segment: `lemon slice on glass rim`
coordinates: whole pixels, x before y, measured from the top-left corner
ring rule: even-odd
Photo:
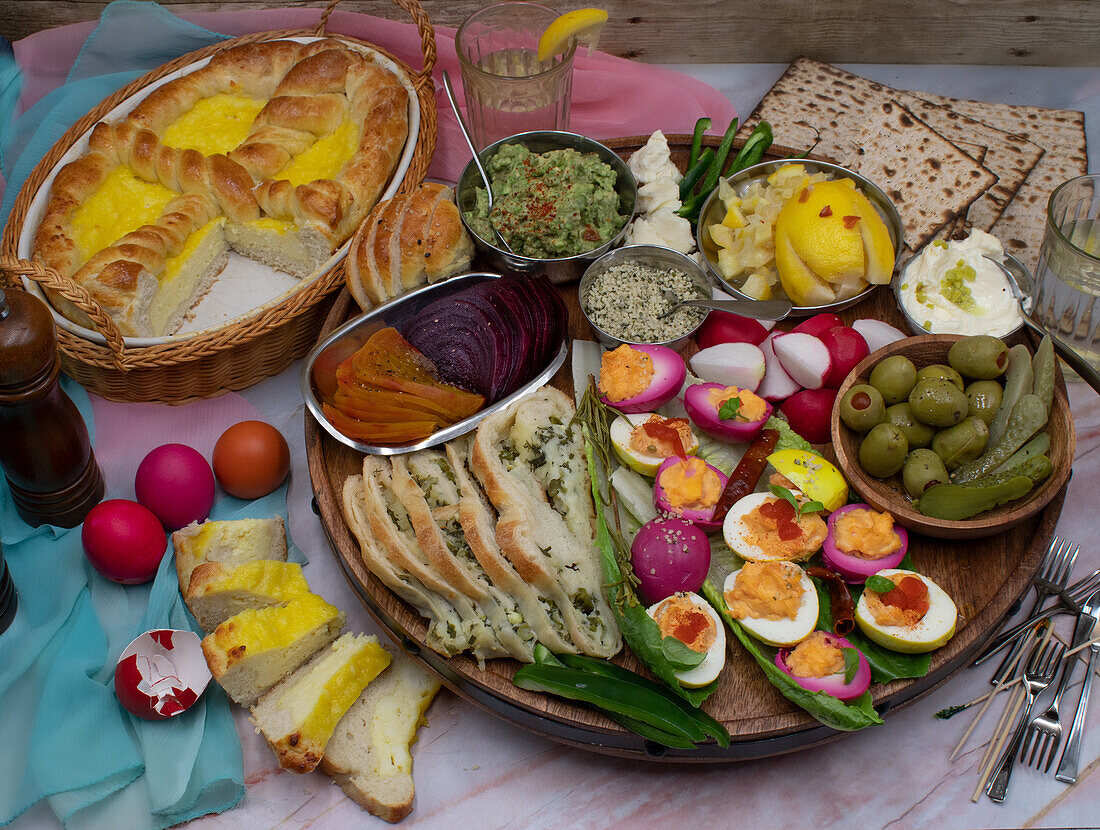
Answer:
[[[575,40],[579,46],[587,46],[589,55],[595,50],[601,31],[608,18],[608,11],[592,8],[574,10],[562,14],[549,25],[540,38],[538,45],[537,59],[541,62],[567,51],[571,42]]]

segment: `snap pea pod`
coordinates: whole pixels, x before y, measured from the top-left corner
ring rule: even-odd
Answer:
[[[1053,346],[1053,342],[1049,335],[1045,335],[1036,350],[1032,362],[1034,394],[1040,398],[1048,413],[1052,406],[1056,372],[1056,359]]]
[[[566,665],[577,670],[589,671],[633,683],[659,694],[668,695],[664,688],[646,678],[616,664],[585,655],[571,654],[563,654],[556,658]],[[729,733],[722,724],[705,712],[692,706],[680,698],[668,698],[682,708],[688,716],[695,720],[707,735],[715,739],[722,748],[728,747],[730,742]]]
[[[1038,396],[1030,393],[1022,396],[1015,405],[1000,439],[975,460],[963,466],[956,472],[955,483],[964,483],[978,479],[990,473],[997,467],[1005,462],[1045,426],[1047,421],[1047,409]]]
[[[694,128],[693,139],[687,166],[689,169],[695,165],[698,160],[701,151],[703,138],[706,131],[711,125],[711,119],[707,117],[699,118]]]
[[[681,202],[686,202],[690,197],[695,187],[706,174],[714,159],[714,150],[708,147],[702,153],[696,163],[687,170],[679,185],[679,194]]]
[[[1032,439],[1006,461],[992,471],[996,474],[1014,472],[1021,468],[1028,459],[1049,453],[1051,441],[1049,433],[1041,432]]]
[[[1014,406],[1022,396],[1033,391],[1033,374],[1031,356],[1026,346],[1019,344],[1010,348],[1005,387],[1000,408],[990,424],[988,446],[995,446],[1005,431]]]
[[[1025,461],[1017,472],[988,476],[978,480],[962,484],[955,483],[934,485],[925,491],[917,503],[920,512],[930,517],[951,520],[967,519],[1025,495],[1036,484],[1048,477],[1052,469],[1051,461],[1045,456],[1036,456]]]
[[[658,694],[635,683],[594,673],[542,663],[523,665],[513,676],[513,683],[522,689],[544,692],[595,706],[606,711],[631,718],[683,739],[698,743],[706,739],[706,733],[692,718],[666,696]]]

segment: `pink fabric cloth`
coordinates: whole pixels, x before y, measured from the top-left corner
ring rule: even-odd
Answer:
[[[716,90],[685,75],[596,52],[593,56],[578,55],[574,69],[571,129],[597,139],[650,133],[658,128],[667,133],[691,132],[698,117],[711,116],[716,131],[721,131],[735,114],[732,104]],[[24,110],[63,82],[96,22],[85,22],[36,33],[14,44],[16,58],[24,71],[25,81],[20,103]],[[438,132],[435,153],[429,176],[454,181],[470,157],[440,83],[442,69],[448,70],[461,101],[461,80],[452,29],[435,28],[438,57],[433,75],[437,88]],[[357,37],[380,46],[418,70],[422,64],[419,38],[413,24],[336,10],[329,20],[328,31]],[[186,20],[213,31],[236,35],[257,31],[312,28],[321,14],[315,9],[273,9],[197,13],[184,16]]]

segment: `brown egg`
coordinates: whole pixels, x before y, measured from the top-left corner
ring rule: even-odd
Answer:
[[[288,474],[290,463],[289,447],[285,439],[279,431],[265,422],[252,420],[238,423],[227,429],[219,438],[214,447],[212,458],[213,471],[219,483],[228,494],[242,499],[257,499],[270,493],[280,485]]]

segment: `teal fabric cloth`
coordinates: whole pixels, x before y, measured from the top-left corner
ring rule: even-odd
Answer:
[[[188,52],[228,39],[228,35],[212,32],[180,19],[155,3],[117,0],[104,9],[100,22],[83,47],[64,85],[50,93],[9,124],[18,94],[18,66],[0,49],[0,170],[6,181],[3,201],[0,205],[0,226],[6,221],[23,182],[46,152],[73,124],[87,113],[90,102],[100,100],[145,73]]]
[[[5,735],[5,772],[0,777],[0,825],[6,824],[43,798],[68,830],[155,830],[234,806],[244,794],[242,753],[229,702],[215,682],[189,711],[168,721],[150,722],[133,717],[120,706],[113,691],[114,666],[121,651],[136,635],[153,628],[199,629],[181,601],[169,544],[154,582],[143,586],[121,586],[102,577],[87,563],[82,551],[79,528],[30,527],[16,514],[7,485],[0,476],[0,539],[18,594],[18,610],[12,625],[0,638],[0,734]],[[263,499],[248,502],[226,497],[217,502],[210,518],[224,519],[286,515],[285,486]],[[95,439],[90,400],[82,388],[65,378],[63,386],[78,406]],[[292,559],[305,561],[300,551],[291,546]]]

